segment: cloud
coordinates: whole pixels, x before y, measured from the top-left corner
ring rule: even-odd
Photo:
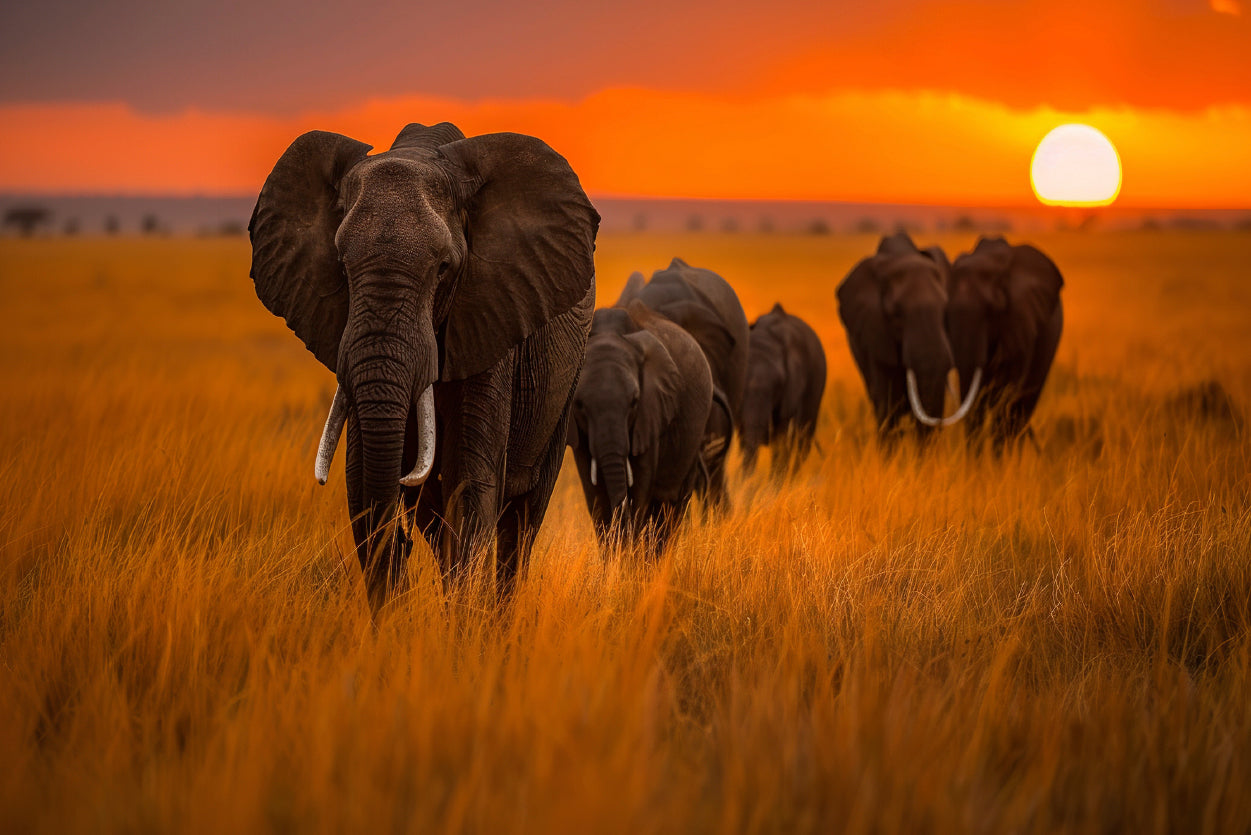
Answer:
[[[574,103],[526,99],[470,102],[422,97],[381,98],[342,110],[309,112],[288,118],[196,111],[162,115],[143,114],[124,104],[0,106],[0,190],[50,192],[255,194],[278,156],[297,134],[314,128],[350,134],[383,150],[407,121],[453,121],[471,135],[508,129],[540,136],[569,159],[588,191],[597,194],[710,198],[843,200],[968,205],[1031,205],[1028,166],[1034,147],[1050,129],[1064,122],[1088,122],[1110,137],[1120,152],[1126,173],[1119,204],[1139,207],[1246,208],[1251,189],[1251,108],[1235,105],[1192,112],[1122,107],[1070,110],[1041,107],[1019,109],[973,97],[931,92],[842,92],[745,98],[622,88],[605,90]]]
[[[1238,0],[1210,0],[1210,5],[1212,10],[1219,13],[1237,16],[1241,16],[1241,7]]]

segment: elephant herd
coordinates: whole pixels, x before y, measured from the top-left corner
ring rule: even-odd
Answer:
[[[454,125],[408,125],[385,153],[340,134],[316,131],[298,137],[278,160],[261,191],[249,227],[253,251],[251,275],[258,295],[338,380],[319,446],[314,474],[324,484],[339,440],[345,432],[347,497],[357,550],[372,605],[380,606],[397,583],[417,532],[428,542],[447,577],[494,542],[497,583],[509,590],[546,512],[567,445],[571,448],[596,534],[662,549],[695,494],[714,510],[727,508],[727,460],[736,434],[749,472],[761,446],[772,446],[774,474],[782,475],[809,454],[826,379],[825,354],[813,329],[778,305],[750,326],[736,292],[720,275],[677,259],[648,278],[635,272],[613,306],[597,310],[593,252],[600,218],[565,159],[537,138],[505,133],[466,138]],[[921,435],[965,417],[976,436],[988,422],[995,448],[1024,434],[1061,336],[1060,272],[1039,250],[988,239],[950,264],[941,249],[919,250],[903,233],[883,239],[876,254],[858,263],[837,290],[839,311],[884,440],[890,444],[910,408]],[[951,418],[942,417],[947,375],[958,370],[962,404]]]

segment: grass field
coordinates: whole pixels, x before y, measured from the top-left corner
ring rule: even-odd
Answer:
[[[1251,402],[1251,236],[1228,233],[1110,233],[1037,237],[1065,273],[1066,334],[1035,421],[1040,443],[999,460],[971,456],[951,431],[928,453],[881,456],[834,306],[833,288],[874,239],[775,235],[602,236],[597,254],[601,304],[610,303],[630,270],[661,268],[674,254],[718,270],[736,285],[752,318],[778,300],[814,324],[829,354],[830,377],[816,454],[788,485],[732,477],[734,513],[718,522],[691,521],[658,566],[598,557],[573,468],[567,466],[512,612],[500,614],[476,582],[445,596],[428,557],[413,560],[411,589],[373,626],[349,540],[340,450],[328,487],[315,485],[312,460],[334,381],[252,294],[246,240],[0,241],[0,391],[0,828],[6,831],[759,832],[1236,832],[1251,829],[1251,438],[1236,418],[1176,400],[1179,391],[1215,379],[1244,411]],[[918,237],[958,252],[972,236]]]

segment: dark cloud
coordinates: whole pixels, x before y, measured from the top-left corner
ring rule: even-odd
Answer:
[[[726,93],[901,88],[947,89],[1016,104],[1052,103],[1062,106],[1115,103],[1194,107],[1229,101],[1251,101],[1247,19],[1211,13],[1207,0],[1120,0],[1097,2],[878,0],[874,3],[789,0],[747,5],[708,0],[639,0],[627,4],[561,0],[534,3],[484,0],[447,4],[324,2],[156,2],[152,0],[53,0],[0,6],[0,101],[124,101],[151,113],[191,107],[275,113],[338,107],[373,96],[423,94],[466,99],[532,97],[572,100],[613,85]]]

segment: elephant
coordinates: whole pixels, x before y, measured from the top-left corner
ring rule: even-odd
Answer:
[[[594,313],[584,367],[573,398],[568,444],[572,446],[587,505],[600,543],[606,547],[619,532],[627,542],[649,533],[655,552],[662,550],[686,507],[699,476],[701,445],[713,400],[713,382],[708,362],[695,338],[636,299],[624,307],[601,309]]]
[[[724,509],[729,505],[725,482],[725,462],[734,433],[734,415],[740,410],[746,386],[748,346],[748,322],[738,296],[727,281],[711,270],[693,267],[675,256],[667,268],[655,271],[648,282],[639,271],[631,275],[615,306],[622,307],[637,299],[685,329],[700,345],[711,371],[714,388],[714,407],[710,413],[705,439],[703,456],[707,477],[701,489],[705,490],[714,506]]]
[[[563,457],[568,407],[581,365],[595,301],[593,253],[599,218],[567,161],[538,138],[508,132],[468,138],[451,123],[406,125],[387,151],[370,156],[371,146],[337,133],[314,131],[299,136],[281,156],[262,187],[249,227],[253,252],[251,274],[259,298],[336,377],[337,385],[317,454],[314,475],[324,485],[341,432],[347,427],[346,482],[353,533],[371,604],[381,605],[397,582],[413,542],[398,523],[403,514],[429,543],[447,577],[467,563],[472,555],[496,543],[496,578],[506,593],[542,522]]]
[[[821,401],[826,383],[826,359],[819,337],[801,318],[788,314],[779,302],[770,311],[752,323],[750,330],[746,393],[737,422],[744,456],[744,471],[753,472],[758,448],[770,444],[774,447],[773,468],[777,475],[801,463],[808,455],[813,442]]]
[[[965,428],[971,441],[982,435],[989,415],[991,440],[997,453],[1007,443],[1024,437],[1052,365],[1063,329],[1063,310],[1060,295],[1064,282],[1057,265],[1046,255],[1031,245],[1011,245],[1001,237],[982,238],[971,253],[961,254],[953,263],[948,283],[946,322],[963,395],[970,398],[968,381],[981,380],[981,392],[975,399]]]
[[[928,441],[934,428],[951,425],[966,416],[979,384],[974,378],[967,396],[953,416],[942,417],[948,374],[955,364],[945,325],[947,303],[945,254],[936,246],[922,252],[905,232],[881,238],[876,254],[858,262],[836,290],[840,316],[845,328],[853,357],[865,383],[877,422],[879,438],[887,446],[894,443],[898,423],[911,407],[921,442]]]

